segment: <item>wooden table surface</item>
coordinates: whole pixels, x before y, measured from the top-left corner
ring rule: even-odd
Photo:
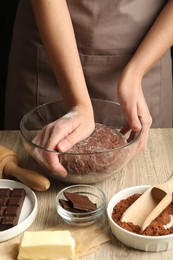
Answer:
[[[106,196],[108,202],[111,197],[117,192],[127,187],[137,185],[161,183],[168,179],[173,170],[173,129],[152,129],[151,128],[147,147],[120,172],[117,174],[99,183],[92,184],[102,189]],[[78,258],[81,260],[97,260],[95,259],[104,260],[129,259],[144,260],[149,258],[153,260],[164,259],[173,259],[173,250],[156,253],[139,251],[125,246],[115,238],[113,241],[105,243],[95,253]],[[55,205],[55,199],[57,192],[68,184],[53,180],[51,180],[51,188],[45,192],[36,192],[38,200],[39,210],[38,214],[33,224],[29,228],[29,230],[41,230],[63,224],[63,222],[56,212]],[[34,170],[41,171],[41,169],[27,154],[24,150],[19,131],[0,131],[0,144],[14,151],[18,154],[20,161],[20,166],[27,167]],[[104,225],[109,229],[107,219],[106,217],[102,219]],[[9,243],[8,241],[0,244]],[[11,238],[10,243],[14,240]]]

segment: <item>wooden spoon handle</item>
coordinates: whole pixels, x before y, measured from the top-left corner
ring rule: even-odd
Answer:
[[[39,191],[43,191],[48,189],[50,187],[50,183],[49,179],[37,172],[19,167],[16,163],[11,161],[12,162],[7,162],[4,168],[3,173],[5,176],[10,177],[14,177],[16,178],[26,185],[32,189]]]
[[[166,195],[151,212],[147,217],[143,223],[141,227],[141,231],[144,231],[156,217],[158,217],[161,212],[163,212],[164,209],[171,203],[172,199],[172,195],[170,193]]]

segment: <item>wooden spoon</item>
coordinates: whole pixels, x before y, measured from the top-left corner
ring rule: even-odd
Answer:
[[[172,198],[173,188],[173,175],[164,183],[155,185],[146,190],[122,215],[121,220],[123,222],[131,222],[135,225],[137,225],[141,227],[141,232],[146,229],[149,224],[169,205],[172,201],[173,197]]]

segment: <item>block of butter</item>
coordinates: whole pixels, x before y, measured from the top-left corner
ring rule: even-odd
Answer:
[[[75,253],[75,241],[72,237],[70,232],[67,230],[63,231],[40,231],[30,232],[28,231],[24,232],[23,237],[22,237],[19,249],[18,259],[33,259],[31,260],[51,259],[70,258],[74,257]]]

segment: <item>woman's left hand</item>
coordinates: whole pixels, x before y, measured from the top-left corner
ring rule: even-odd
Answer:
[[[140,142],[136,153],[138,153],[146,146],[148,138],[149,132],[150,127],[152,123],[152,119],[149,110],[143,93],[141,84],[142,78],[138,76],[134,76],[136,75],[134,73],[130,73],[128,70],[124,70],[120,78],[118,86],[117,93],[121,107],[127,117],[129,124],[131,130],[135,132],[139,132],[142,127],[142,132]]]

